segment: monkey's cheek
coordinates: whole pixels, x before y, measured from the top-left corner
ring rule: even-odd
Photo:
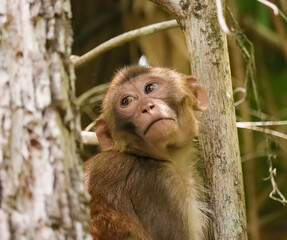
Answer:
[[[175,121],[171,120],[162,120],[155,123],[150,127],[148,131],[145,135],[145,139],[149,141],[150,142],[154,142],[166,140],[170,138],[173,134],[173,133],[177,131],[177,125]]]

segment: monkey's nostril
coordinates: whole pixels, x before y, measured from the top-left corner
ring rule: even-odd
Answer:
[[[155,105],[153,104],[148,104],[147,107],[146,105],[142,111],[142,113],[146,113],[151,112],[149,111],[153,109]]]

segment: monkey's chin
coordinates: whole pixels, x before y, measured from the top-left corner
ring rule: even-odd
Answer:
[[[170,139],[172,136],[177,130],[178,129],[176,121],[173,119],[161,119],[152,123],[148,128],[145,134],[144,133],[144,138],[149,142],[157,144],[160,144]]]

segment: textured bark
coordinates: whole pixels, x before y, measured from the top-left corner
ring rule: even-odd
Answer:
[[[84,192],[81,167],[76,136],[79,129],[79,122],[77,110],[73,103],[74,97],[74,71],[69,59],[71,51],[72,34],[69,19],[71,15],[70,4],[68,0],[43,1],[39,0],[0,0],[0,7],[0,152],[0,240],[21,239],[90,239],[88,233],[88,214],[86,208],[87,197]]]
[[[213,211],[214,217],[211,222],[211,230],[210,239],[232,240],[230,239],[242,240],[247,239],[246,227],[245,199],[244,194],[241,161],[240,156],[236,124],[235,110],[233,103],[233,95],[230,68],[226,37],[221,30],[218,24],[215,5],[215,1],[203,1],[198,5],[198,1],[194,1],[190,18],[183,21],[183,25],[186,26],[185,34],[190,55],[192,75],[199,79],[200,81],[208,90],[210,101],[210,106],[209,111],[203,114],[201,121],[201,127],[200,142],[202,147],[205,167],[205,181],[209,194],[208,199]]]
[[[205,182],[208,193],[208,201],[213,214],[210,223],[209,239],[232,240],[242,240],[247,239],[246,228],[246,222],[245,201],[243,185],[242,172],[235,116],[230,68],[226,37],[220,28],[218,23],[215,2],[214,0],[183,0],[178,2],[182,9],[179,12],[177,8],[170,11],[175,15],[183,30],[185,35],[191,62],[191,73],[195,77],[207,88],[210,100],[210,109],[201,116],[201,129],[199,139],[202,147],[205,169]],[[169,0],[154,0],[157,4],[161,5],[169,4]],[[172,5],[165,7],[165,9],[171,9]]]

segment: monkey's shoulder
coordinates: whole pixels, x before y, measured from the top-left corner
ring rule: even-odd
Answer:
[[[134,157],[128,154],[123,153],[115,151],[105,151],[99,153],[87,161],[84,165],[84,171],[86,178],[87,178],[100,181],[104,178],[113,179],[116,181],[118,181],[120,177],[125,175],[129,170],[132,166],[134,161],[135,161]]]
[[[99,153],[92,158],[87,161],[84,165],[84,169],[85,175],[94,180],[98,182],[107,178],[116,182],[120,181],[122,179],[127,180],[129,175],[143,175],[145,176],[154,174],[160,177],[161,173],[163,173],[165,178],[171,175],[172,177],[179,176],[181,180],[182,176],[188,177],[194,168],[194,166],[190,167],[190,165],[184,163],[176,164],[172,162],[166,161],[162,161],[148,157],[144,157],[126,153],[115,151],[105,151]]]
[[[89,171],[94,170],[101,171],[99,170],[105,171],[109,169],[123,169],[127,167],[132,164],[135,160],[135,157],[129,154],[127,154],[122,152],[114,151],[104,151],[99,153],[87,161],[84,165],[84,171]]]
[[[159,161],[152,158],[139,156],[131,154],[115,151],[106,151],[99,153],[95,156],[87,161],[84,165],[85,182],[87,186],[99,187],[104,188],[118,188],[122,185],[128,184],[130,186],[135,185],[147,178],[147,176],[153,176],[157,178],[160,178],[161,173],[165,175],[165,169],[169,168],[164,161]]]

